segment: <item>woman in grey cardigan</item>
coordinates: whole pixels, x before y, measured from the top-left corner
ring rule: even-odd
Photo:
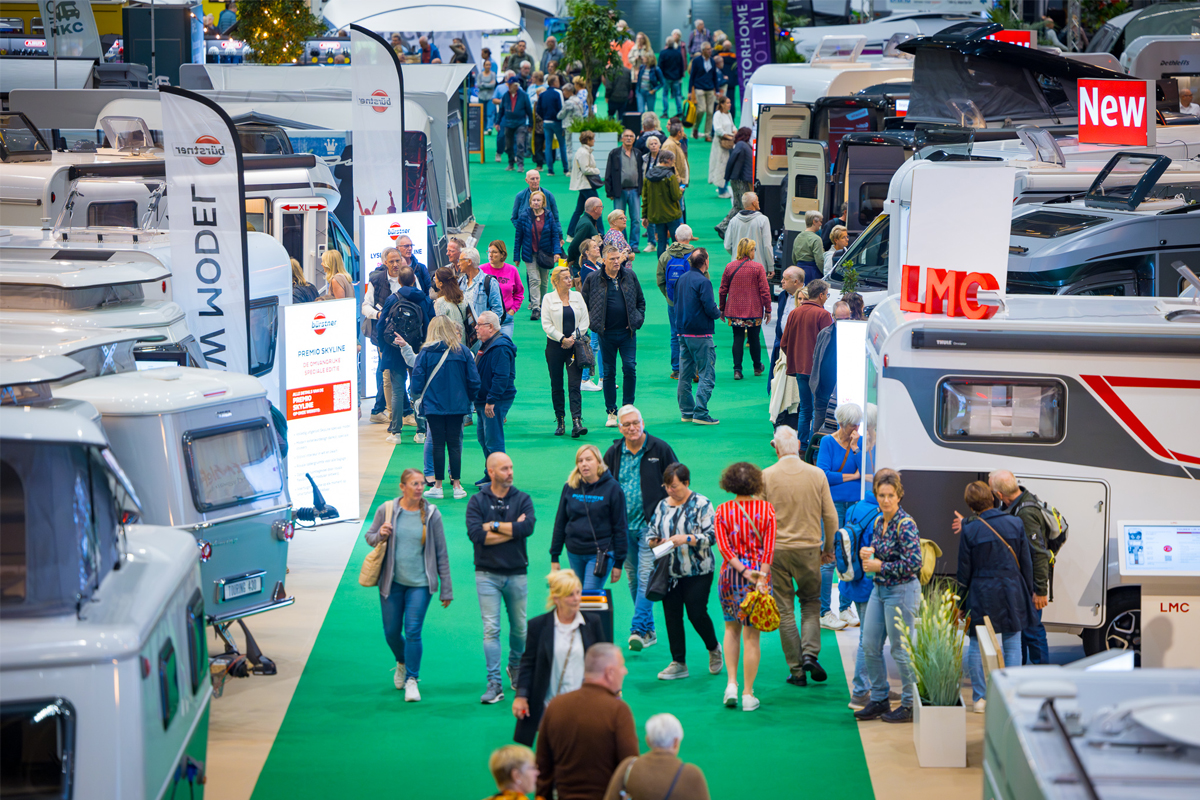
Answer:
[[[442,605],[447,608],[452,600],[452,586],[442,519],[438,508],[425,502],[423,495],[425,486],[422,470],[406,468],[400,478],[401,496],[379,507],[365,539],[372,548],[383,542],[387,543],[378,581],[385,637],[396,658],[394,684],[397,689],[404,689],[407,703],[421,700],[418,685],[422,647],[422,631],[425,615],[434,593],[438,593]]]

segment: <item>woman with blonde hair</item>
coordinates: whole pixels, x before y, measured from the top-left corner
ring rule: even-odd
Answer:
[[[422,632],[425,615],[434,592],[438,594],[443,607],[448,607],[453,599],[450,571],[442,518],[438,508],[425,502],[422,496],[424,482],[421,470],[409,468],[403,471],[400,478],[400,496],[379,506],[364,538],[371,547],[387,542],[378,582],[385,638],[396,659],[394,687],[405,691],[406,703],[421,700],[418,684],[423,649]]]
[[[575,466],[562,490],[555,520],[550,551],[552,570],[557,570],[564,545],[571,569],[582,578],[585,589],[601,589],[608,577],[614,584],[619,580],[628,545],[624,492],[605,464],[599,449],[595,445],[587,444],[577,449]]]
[[[757,246],[754,240],[744,236],[738,243],[735,260],[729,263],[723,272],[719,290],[719,306],[723,317],[733,330],[733,364],[735,380],[742,380],[743,343],[748,340],[755,376],[760,376],[764,371],[761,342],[761,325],[770,322],[772,310],[772,299],[764,265],[755,260]]]
[[[582,687],[584,655],[588,647],[598,642],[611,642],[612,638],[602,614],[592,611],[579,611],[583,587],[578,575],[572,570],[559,570],[555,568],[547,577],[549,592],[546,606],[550,611],[529,620],[525,651],[521,661],[516,684],[516,696],[512,709],[517,720],[514,741],[528,745],[533,743],[545,705],[556,696]]]
[[[833,268],[844,254],[849,245],[848,229],[843,225],[835,225],[830,232],[831,247],[825,252],[824,257],[823,270],[825,276],[829,275]]]
[[[573,280],[567,267],[558,265],[551,274],[550,282],[554,290],[543,295],[540,320],[547,338],[545,356],[550,377],[551,395],[556,421],[555,436],[565,435],[565,418],[563,372],[567,373],[567,388],[573,425],[571,434],[574,439],[588,432],[582,421],[581,385],[582,371],[575,358],[575,345],[579,337],[588,337],[590,321],[587,306],[581,293],[572,289]]]
[[[425,492],[425,497],[442,500],[446,453],[449,452],[450,474],[455,499],[465,498],[467,493],[461,486],[462,425],[464,416],[471,413],[471,399],[477,396],[480,380],[474,358],[461,341],[461,331],[447,316],[438,316],[430,323],[426,339],[413,367],[409,387],[415,411],[426,418],[433,459],[434,485]]]
[[[327,249],[322,256],[321,263],[321,269],[327,284],[327,291],[318,298],[324,300],[333,299],[354,298],[353,282],[344,265],[341,254],[335,249]]]

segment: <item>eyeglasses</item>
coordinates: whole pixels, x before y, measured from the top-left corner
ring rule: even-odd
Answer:
[[[414,245],[412,244],[401,244],[397,246],[400,249],[412,249]]]
[[[620,425],[621,428],[634,428],[639,427],[643,424],[641,419],[637,419],[627,422],[621,422]]]

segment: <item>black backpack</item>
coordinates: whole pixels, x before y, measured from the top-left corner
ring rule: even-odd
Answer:
[[[402,297],[398,297],[397,302],[392,305],[383,321],[380,344],[395,347],[393,343],[395,335],[401,336],[415,351],[419,351],[424,342],[422,331],[424,319],[424,315],[419,305],[412,301]]]

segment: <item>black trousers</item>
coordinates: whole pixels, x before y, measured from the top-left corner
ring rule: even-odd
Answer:
[[[581,417],[581,398],[580,383],[582,376],[582,370],[574,365],[574,349],[564,349],[559,342],[547,338],[547,342],[545,355],[550,378],[552,402],[556,418],[564,417],[563,371],[565,367],[567,378],[567,388],[572,418]]]
[[[444,481],[446,449],[449,451],[450,480],[458,480],[461,476],[461,459],[463,444],[463,414],[443,415],[429,414],[426,419],[428,434],[431,438],[435,480]]]
[[[743,363],[744,341],[748,340],[750,353],[755,369],[762,367],[760,326],[748,327],[743,327],[732,325],[733,335],[733,347],[732,352],[734,369],[740,371]]]
[[[685,607],[692,626],[700,636],[707,650],[715,650],[719,645],[712,621],[707,610],[707,605],[715,573],[679,579],[663,598],[662,603],[672,660],[686,665],[686,638],[683,618]]]
[[[578,221],[585,212],[584,210],[587,200],[593,197],[598,197],[598,193],[596,189],[592,188],[578,190],[576,207],[569,221],[566,231],[566,236],[570,237],[574,235],[574,227]],[[603,228],[598,225],[598,227],[603,233]]]

